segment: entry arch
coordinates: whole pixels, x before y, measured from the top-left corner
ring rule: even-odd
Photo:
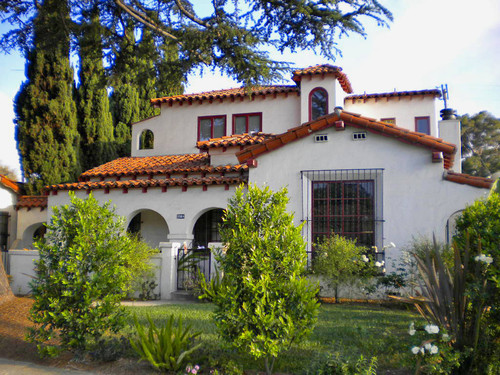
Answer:
[[[133,212],[129,215],[129,220],[127,226],[127,232],[138,235],[140,239],[147,243],[154,248],[158,248],[160,242],[168,242],[168,234],[170,233],[168,225],[166,221],[162,215],[155,211],[150,209],[141,209]]]
[[[200,212],[193,226],[192,234],[194,235],[192,247],[195,248],[206,248],[210,242],[221,242],[219,227],[222,223],[222,219],[224,212],[224,208],[212,207],[213,208],[208,208]]]

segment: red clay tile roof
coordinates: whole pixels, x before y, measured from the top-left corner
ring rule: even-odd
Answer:
[[[219,138],[215,138],[205,141],[197,142],[197,148],[205,150],[205,149],[214,148],[226,147],[237,146],[244,146],[256,144],[259,144],[268,139],[273,138],[276,134],[265,133],[259,132],[259,133],[236,135],[226,136]]]
[[[29,208],[27,209],[36,208],[46,208],[47,206],[47,197],[45,196],[20,196],[17,203],[16,207],[17,209],[22,208]]]
[[[47,186],[45,192],[61,190],[85,190],[108,189],[131,189],[138,188],[161,187],[186,186],[201,185],[232,185],[246,183],[247,179],[246,177],[233,177],[212,176],[208,177],[199,177],[177,178],[138,180],[110,181],[84,182],[69,183]]]
[[[459,173],[454,172],[446,171],[444,175],[444,179],[456,183],[469,185],[474,187],[491,189],[495,180],[494,179],[475,176]]]
[[[343,90],[347,93],[352,93],[353,91],[351,84],[346,74],[342,72],[342,68],[328,64],[312,66],[304,69],[294,70],[292,79],[296,82],[300,82],[303,76],[322,75],[331,74],[335,75],[341,86]]]
[[[0,174],[0,184],[1,184],[15,192],[17,194],[19,194],[21,192],[21,188],[18,183],[10,179],[5,176]]]
[[[210,101],[215,100],[233,99],[247,97],[275,95],[284,93],[285,94],[295,92],[299,92],[299,88],[297,86],[281,85],[277,85],[273,86],[262,86],[246,89],[245,87],[216,90],[207,92],[179,95],[159,98],[151,99],[151,103],[154,104],[184,102],[202,101],[206,100]]]
[[[301,125],[275,137],[257,145],[250,146],[239,152],[236,155],[240,163],[244,163],[248,160],[257,157],[262,154],[283,146],[291,142],[305,137],[317,131],[325,129],[334,126],[337,121],[342,120],[347,125],[368,130],[374,133],[391,137],[403,142],[427,148],[435,152],[442,152],[444,159],[444,166],[446,170],[452,167],[456,150],[456,146],[441,139],[424,134],[407,130],[388,123],[382,122],[345,111],[341,111],[340,117],[334,113],[321,117],[318,119]]]
[[[211,166],[209,154],[204,153],[199,153],[195,154],[173,155],[141,157],[130,157],[120,158],[107,163],[82,173],[80,177],[80,181],[86,180],[92,177],[147,175],[157,174],[176,173],[205,172],[209,173],[218,172],[226,172],[246,170],[248,166],[240,165]]]
[[[365,99],[378,98],[401,97],[422,96],[426,96],[441,97],[441,91],[437,89],[433,89],[429,90],[409,91],[404,91],[396,92],[398,91],[383,93],[377,93],[353,95],[348,96],[344,99],[344,103],[349,100]]]

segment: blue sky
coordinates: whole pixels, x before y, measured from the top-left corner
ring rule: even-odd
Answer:
[[[459,114],[473,114],[485,109],[500,118],[500,0],[476,0],[472,3],[468,0],[380,0],[393,12],[394,21],[389,28],[380,28],[373,22],[366,20],[367,39],[357,36],[344,37],[337,44],[344,54],[335,61],[329,61],[308,52],[272,56],[278,60],[292,62],[297,68],[326,63],[341,66],[349,78],[356,94],[381,92],[431,89],[447,83],[450,97],[449,106],[456,109]],[[0,55],[0,162],[20,171],[15,143],[12,101],[24,78],[24,60],[18,54]],[[197,72],[190,77],[187,92],[198,92],[240,86],[237,82],[206,71],[201,78]],[[6,29],[7,25],[0,25],[0,33]]]

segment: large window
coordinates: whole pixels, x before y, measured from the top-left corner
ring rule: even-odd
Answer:
[[[426,116],[427,117],[416,117],[415,120],[415,131],[418,132],[430,135],[430,117]]]
[[[242,134],[247,133],[258,132],[262,131],[262,113],[249,113],[247,114],[237,114],[233,115],[233,134]]]
[[[212,138],[218,138],[222,137],[226,135],[226,118],[225,114],[220,116],[207,116],[198,118],[198,140],[203,141],[208,140]]]
[[[327,114],[328,112],[328,94],[326,90],[322,88],[316,88],[311,91],[309,99],[309,107],[310,121],[314,120],[318,118]]]
[[[356,239],[358,244],[370,247],[375,245],[375,197],[374,192],[375,188],[373,180],[363,180],[361,181],[329,181],[313,182],[312,197],[313,213],[312,234],[313,242],[316,243],[329,235],[333,232],[347,238]]]

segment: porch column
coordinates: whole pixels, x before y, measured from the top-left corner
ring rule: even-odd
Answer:
[[[220,252],[223,246],[223,243],[219,242],[212,242],[208,244],[208,248],[210,249],[210,279],[216,275],[216,269],[218,269],[219,264],[215,258],[215,254]]]
[[[177,258],[178,250],[181,245],[179,242],[162,242],[159,244],[161,259],[160,282],[159,281],[160,292],[160,298],[163,300],[168,300],[172,299],[172,292],[177,291]]]

